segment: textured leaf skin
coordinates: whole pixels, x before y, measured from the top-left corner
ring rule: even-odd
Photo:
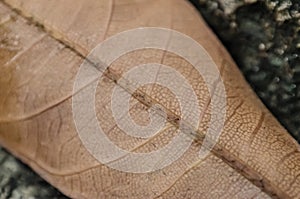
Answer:
[[[0,7],[1,24],[0,29],[1,48],[0,105],[0,143],[29,165],[48,181],[67,195],[76,198],[234,198],[300,198],[300,159],[299,146],[288,134],[261,103],[249,87],[226,51],[193,8],[187,2],[178,0],[138,1],[96,1],[92,0],[64,1],[6,0]],[[82,144],[77,134],[72,116],[72,90],[75,76],[83,59],[91,49],[104,39],[121,31],[144,26],[166,27],[185,33],[200,43],[210,55],[221,71],[227,94],[227,116],[225,126],[218,142],[210,154],[203,160],[197,160],[199,145],[202,140],[196,136],[195,141],[188,151],[178,160],[164,169],[145,174],[124,173],[102,165],[89,154]],[[209,124],[209,95],[202,79],[185,60],[170,53],[154,50],[143,50],[123,56],[110,67],[110,73],[100,81],[96,95],[101,97],[96,104],[97,115],[111,139],[121,147],[131,151],[140,145],[139,151],[147,152],[160,147],[168,142],[176,127],[172,124],[155,139],[141,145],[140,140],[131,139],[123,135],[120,129],[116,128],[110,110],[110,95],[115,84],[114,80],[135,65],[144,63],[155,62],[170,65],[187,77],[199,97],[199,105],[205,110],[198,132],[205,132]],[[172,93],[152,85],[142,91],[175,114],[179,111],[178,103],[173,102]],[[142,102],[131,108],[132,117],[138,120],[143,112],[146,107]],[[18,9],[16,14],[11,8]]]

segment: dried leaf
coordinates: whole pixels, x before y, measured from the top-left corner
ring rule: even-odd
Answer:
[[[270,198],[300,198],[300,157],[299,146],[288,134],[257,98],[245,81],[227,52],[191,5],[184,1],[178,0],[136,1],[105,1],[85,0],[70,1],[7,0],[0,4],[0,50],[1,62],[0,91],[0,143],[30,166],[49,182],[66,194],[74,198]],[[205,159],[199,159],[198,152],[206,132],[210,125],[211,113],[210,95],[203,79],[187,61],[173,53],[155,49],[145,49],[131,52],[122,56],[111,65],[99,83],[96,93],[96,115],[108,137],[119,147],[132,152],[147,153],[160,148],[170,142],[178,127],[181,111],[178,101],[172,92],[156,84],[147,85],[132,93],[130,112],[131,117],[137,124],[146,125],[149,120],[147,111],[154,101],[164,107],[168,117],[168,122],[161,132],[148,140],[128,136],[116,125],[111,110],[111,96],[121,77],[136,65],[148,63],[161,63],[172,67],[184,76],[196,93],[201,111],[201,120],[196,135],[192,135],[193,143],[183,156],[168,166],[152,172],[139,174],[119,171],[97,161],[87,150],[78,136],[72,114],[72,105],[73,85],[80,66],[86,56],[98,43],[111,36],[123,31],[140,27],[159,27],[170,28],[188,35],[201,44],[219,68],[226,90],[227,100],[225,125],[217,143]],[[96,80],[92,79],[83,86],[91,85]]]

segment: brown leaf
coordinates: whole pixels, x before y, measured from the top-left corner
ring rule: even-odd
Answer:
[[[288,198],[300,198],[300,159],[299,146],[280,125],[258,99],[249,87],[226,51],[192,6],[182,0],[132,1],[117,1],[75,0],[58,1],[15,0],[7,0],[0,4],[0,53],[1,59],[0,94],[0,143],[30,166],[48,181],[69,196],[76,198],[267,198],[271,197]],[[137,27],[161,27],[170,28],[188,35],[201,44],[219,68],[226,90],[227,100],[225,125],[218,141],[211,152],[203,159],[199,159],[198,152],[208,127],[211,116],[211,99],[204,81],[190,63],[175,54],[155,49],[147,49],[139,50],[123,55],[111,65],[99,83],[96,93],[96,115],[108,137],[118,146],[132,152],[146,153],[160,148],[170,142],[178,127],[181,112],[178,101],[172,92],[156,84],[147,85],[132,93],[130,115],[135,122],[145,126],[149,121],[147,111],[154,102],[164,106],[169,121],[160,133],[147,140],[129,137],[116,125],[111,110],[111,96],[121,77],[134,66],[147,63],[161,63],[172,67],[185,77],[196,93],[201,111],[201,120],[196,134],[190,135],[194,140],[188,151],[171,165],[152,172],[140,174],[119,171],[102,164],[91,155],[82,143],[77,133],[72,114],[72,104],[73,86],[76,75],[83,60],[98,43],[117,33]],[[91,85],[96,79],[92,79],[83,86]],[[123,87],[128,93],[129,87]]]

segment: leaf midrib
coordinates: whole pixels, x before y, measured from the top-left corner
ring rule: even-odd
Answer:
[[[271,182],[246,164],[245,165],[244,161],[233,155],[228,151],[220,147],[218,142],[211,151],[215,156],[221,159],[228,165],[247,179],[253,184],[259,188],[270,196],[274,198],[290,198],[276,186],[271,183]],[[25,19],[33,24],[44,32],[52,38],[63,45],[84,60],[87,60],[90,64],[98,69],[97,65],[92,62],[85,57],[85,50],[79,45],[73,43],[64,37],[64,35],[57,30],[54,30],[53,28],[43,24],[37,19],[29,14],[24,13],[24,11],[17,9],[13,7],[8,3],[4,0],[0,0],[4,4],[8,7],[19,16]],[[74,93],[73,93],[51,105],[36,113],[15,120],[5,121],[0,121],[0,123],[14,122],[19,121],[27,120],[35,117],[57,106],[66,101],[72,97]],[[196,143],[202,144],[205,134],[197,130],[196,134],[192,135]],[[132,96],[144,105],[148,107],[150,105],[145,101],[140,99],[129,92]],[[128,90],[120,85],[119,85],[117,80],[110,77],[104,73],[105,76],[112,80],[118,85],[128,92]],[[153,102],[160,104],[148,95],[141,91],[141,95],[149,98]],[[46,171],[53,175],[60,176],[67,176],[68,174],[57,174],[50,171]],[[176,127],[178,127],[178,123],[174,120],[170,120],[168,121]],[[165,108],[168,112],[169,113],[172,113],[170,118],[180,117]],[[209,104],[204,110],[203,113],[207,111]],[[91,83],[98,80],[97,79],[90,82]],[[78,171],[75,173],[80,173],[82,171]],[[107,27],[110,26],[108,22]],[[70,174],[71,176],[74,172]]]

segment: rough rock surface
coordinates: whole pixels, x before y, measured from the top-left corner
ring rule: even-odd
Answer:
[[[297,0],[192,0],[204,17],[209,25],[213,28],[227,48],[251,85],[262,100],[278,119],[288,130],[295,139],[300,143],[300,2]]]
[[[216,0],[191,0],[201,12],[209,24],[216,32],[236,61],[250,83],[264,102],[298,141],[300,141],[300,124],[299,120],[300,116],[300,62],[300,3],[296,0]],[[0,148],[0,199],[12,198],[66,198],[35,174],[32,171],[10,155],[4,150]]]
[[[4,149],[0,148],[0,199],[51,199],[60,199],[65,198],[64,196],[42,179],[29,168],[16,159],[5,151]]]

